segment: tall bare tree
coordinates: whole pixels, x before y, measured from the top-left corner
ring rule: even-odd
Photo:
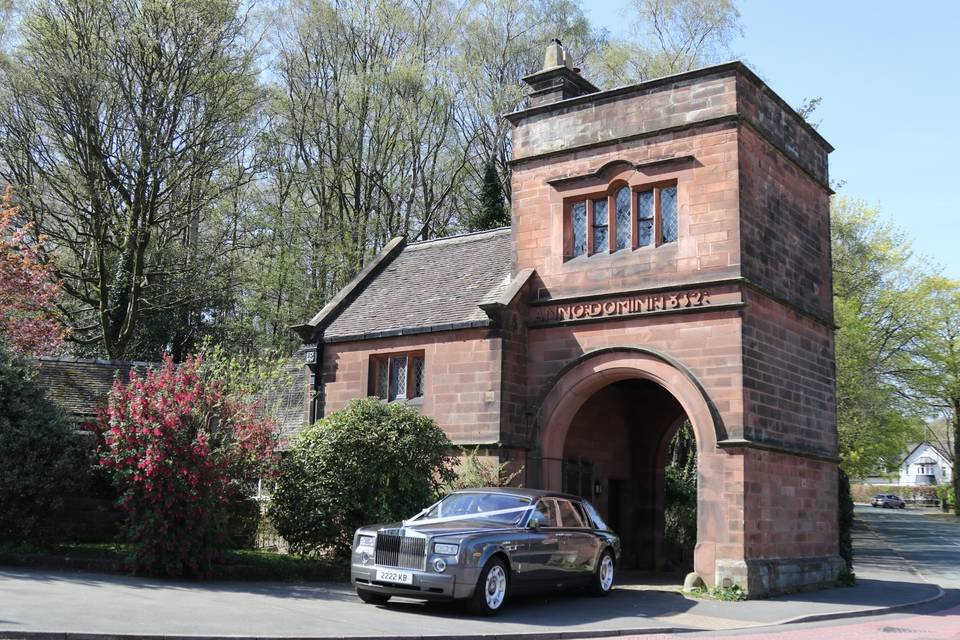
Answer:
[[[630,36],[610,40],[596,57],[591,60],[591,68],[603,82],[616,86],[686,71],[721,61],[730,56],[730,45],[742,32],[739,12],[733,0],[631,0],[625,15],[631,24]]]
[[[40,233],[44,234],[69,301],[64,310],[72,325],[71,339],[115,358],[125,357],[145,315],[192,306],[204,313],[197,300],[216,283],[224,255],[230,251],[227,196],[250,178],[246,158],[252,115],[258,99],[253,51],[245,37],[245,18],[234,0],[55,0],[34,4],[23,19],[18,59],[9,72],[10,89],[0,110],[0,176],[13,185]]]

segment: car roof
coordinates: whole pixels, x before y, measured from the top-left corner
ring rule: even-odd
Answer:
[[[537,489],[510,487],[478,487],[462,489],[452,492],[453,494],[470,493],[499,493],[499,494],[536,499],[546,497],[550,497],[581,501],[581,497],[572,494],[556,491]]]

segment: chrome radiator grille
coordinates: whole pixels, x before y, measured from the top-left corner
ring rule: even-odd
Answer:
[[[426,538],[401,536],[393,534],[381,533],[377,534],[375,552],[375,561],[376,565],[419,570],[425,570],[426,554]]]

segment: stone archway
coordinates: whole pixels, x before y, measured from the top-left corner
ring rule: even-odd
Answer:
[[[724,477],[723,455],[715,445],[725,434],[718,412],[696,377],[677,360],[653,350],[633,347],[603,349],[585,354],[563,368],[545,386],[534,422],[537,429],[541,463],[539,486],[562,491],[572,459],[596,458],[602,465],[619,466],[619,471],[596,469],[598,497],[605,513],[611,513],[613,505],[604,502],[602,491],[615,488],[610,475],[624,475],[624,461],[614,465],[604,451],[629,449],[629,476],[626,495],[628,519],[622,526],[626,561],[642,567],[655,567],[660,548],[663,525],[663,469],[668,441],[683,419],[691,422],[699,450],[697,503],[698,537],[695,553],[695,570],[709,581],[714,571],[717,544],[725,541],[726,524],[721,516]],[[631,419],[632,414],[643,414],[641,418]],[[624,402],[633,402],[632,410]],[[630,438],[623,434],[632,430]]]

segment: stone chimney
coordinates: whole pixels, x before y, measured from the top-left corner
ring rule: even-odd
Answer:
[[[553,103],[570,98],[598,92],[598,88],[581,76],[578,69],[573,66],[572,58],[558,39],[554,39],[547,47],[545,55],[543,69],[522,79],[533,89],[529,95],[531,108]]]

